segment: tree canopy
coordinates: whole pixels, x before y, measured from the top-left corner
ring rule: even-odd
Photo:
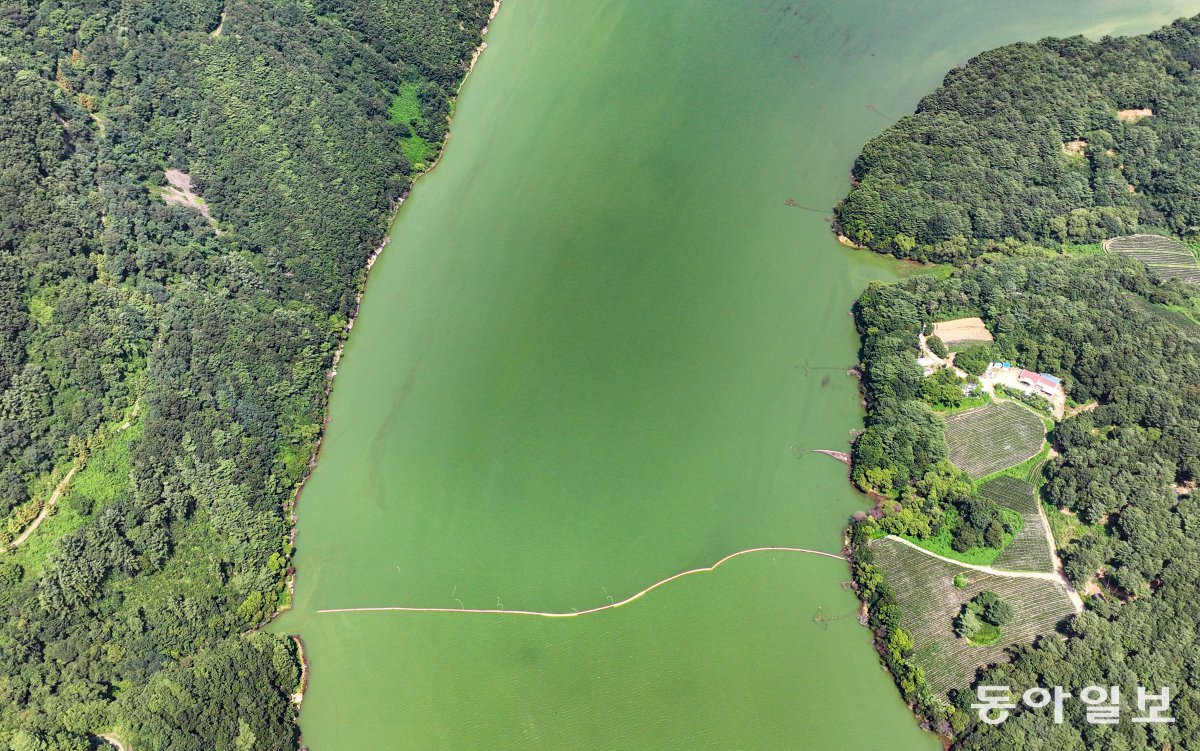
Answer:
[[[893,285],[874,285],[861,296],[855,310],[863,336],[863,374],[868,403],[867,427],[854,449],[854,476],[869,488],[898,494],[898,507],[859,521],[857,535],[885,532],[914,535],[943,518],[934,501],[948,500],[958,513],[989,526],[994,520],[968,483],[956,485],[936,458],[907,449],[924,433],[926,445],[937,445],[941,424],[930,419],[920,391],[909,386],[920,327],[947,309],[977,311],[996,335],[995,348],[1002,357],[1062,375],[1076,401],[1096,400],[1097,408],[1078,412],[1057,425],[1052,436],[1059,456],[1047,464],[1043,495],[1048,503],[1065,508],[1087,525],[1080,536],[1059,542],[1065,568],[1078,587],[1097,582],[1102,593],[1089,601],[1089,611],[1068,624],[1066,646],[1052,636],[1017,654],[1012,664],[991,669],[981,680],[988,685],[1068,685],[1172,685],[1178,722],[1168,731],[1138,725],[1122,731],[1129,749],[1200,737],[1200,717],[1188,710],[1200,687],[1187,663],[1200,657],[1200,614],[1191,603],[1200,578],[1200,541],[1195,533],[1196,480],[1200,477],[1200,331],[1158,311],[1195,304],[1173,285],[1154,280],[1146,270],[1109,256],[1065,257],[1032,250],[1015,257],[990,255],[942,280],[924,274]],[[964,685],[958,709],[949,709],[922,691],[920,682],[902,656],[888,662],[902,687],[934,726],[959,736],[962,749],[1025,748],[1005,728],[1041,726],[1048,735],[1052,719],[1039,714],[995,728],[976,723],[968,706],[975,695]],[[884,585],[861,586],[874,610],[881,609],[876,626],[886,647],[897,606]],[[1156,659],[1158,643],[1123,641],[1139,631],[1167,631],[1179,660],[1167,665]],[[1073,730],[1079,743],[1091,744],[1090,727],[1081,716]],[[976,632],[983,611],[966,618],[965,632]],[[855,564],[871,577],[869,560]]]
[[[1082,37],[1016,44],[985,52],[948,74],[940,88],[922,99],[915,113],[903,118],[865,146],[854,167],[854,188],[835,212],[840,230],[855,242],[896,256],[926,260],[955,260],[1005,246],[1005,242],[1092,243],[1144,226],[1192,238],[1200,231],[1200,156],[1194,146],[1200,138],[1200,21],[1199,17],[1180,20],[1153,34],[1090,41]]]
[[[372,0],[266,1],[14,0],[0,14],[0,551],[0,748],[90,749],[107,729],[137,749],[295,748],[295,653],[289,640],[248,632],[288,603],[289,502],[313,455],[324,416],[327,375],[363,281],[365,261],[382,237],[392,207],[414,178],[404,139],[421,138],[433,149],[444,137],[453,96],[492,7],[490,0]],[[19,548],[8,550],[72,464],[83,467],[52,519]],[[168,169],[190,176],[195,205],[169,204]],[[416,91],[416,108],[405,121],[388,114],[405,91]]]
[[[1200,493],[1200,309],[1194,286],[1155,279],[1141,266],[1116,256],[1054,254],[1058,244],[1091,242],[1147,225],[1189,238],[1200,224],[1196,185],[1200,168],[1200,22],[1199,18],[1179,22],[1151,35],[1121,39],[1054,39],[989,51],[949,74],[942,88],[924,99],[918,110],[866,146],[855,167],[855,187],[837,211],[842,232],[876,250],[907,258],[954,260],[960,267],[945,279],[923,274],[892,285],[872,284],[855,304],[868,416],[854,450],[853,478],[865,488],[902,499],[917,493],[922,479],[945,457],[944,440],[916,359],[921,327],[950,315],[978,314],[996,337],[987,354],[1061,377],[1072,400],[1089,408],[1073,410],[1051,432],[1057,456],[1044,466],[1043,500],[1063,521],[1057,541],[1067,574],[1080,588],[1091,585],[1086,612],[978,676],[978,684],[1025,688],[1061,686],[1074,693],[1089,685],[1171,689],[1174,724],[1089,725],[1078,703],[1068,705],[1066,723],[1055,724],[1051,715],[1019,707],[1003,725],[984,725],[970,708],[976,694],[964,685],[948,705],[931,693],[904,648],[897,603],[864,543],[882,522],[870,517],[854,525],[855,575],[885,661],[902,692],[931,726],[953,738],[956,749],[1186,748],[1200,740],[1199,609],[1194,595],[1200,582]],[[985,601],[959,615],[959,633],[973,633],[1012,614]]]

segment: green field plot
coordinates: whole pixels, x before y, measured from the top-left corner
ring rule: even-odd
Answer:
[[[971,476],[977,479],[1023,463],[1040,452],[1045,438],[1045,426],[1040,417],[1022,406],[1009,402],[995,402],[983,407],[946,416],[946,438],[953,463]]]
[[[1011,476],[1001,475],[983,485],[980,489],[981,495],[994,501],[1002,507],[1011,509],[1021,514],[1024,523],[1009,545],[1002,550],[993,563],[995,567],[1021,571],[1039,571],[1054,572],[1054,566],[1046,531],[1047,527],[1039,512],[1040,503],[1036,488],[1031,484]]]
[[[1060,623],[1075,613],[1062,585],[1043,579],[996,576],[945,562],[890,538],[884,538],[871,543],[871,549],[902,609],[901,626],[914,640],[914,663],[922,669],[931,687],[941,693],[970,685],[979,668],[1008,660],[1004,650],[1011,646],[1034,641],[1039,635],[1054,634]],[[953,619],[968,600],[989,589],[1014,606],[1014,621],[1003,627],[998,641],[986,646],[976,646],[954,634]],[[954,587],[954,578],[960,574],[968,580],[964,588]]]
[[[1112,238],[1104,243],[1105,250],[1134,258],[1144,263],[1153,274],[1163,278],[1177,278],[1194,283],[1200,283],[1200,265],[1191,249],[1174,239],[1158,235],[1141,234]]]

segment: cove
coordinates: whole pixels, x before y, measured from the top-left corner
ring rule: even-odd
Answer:
[[[896,264],[839,246],[828,231],[829,208],[846,192],[848,171],[863,142],[913,107],[949,67],[992,45],[1053,34],[1141,32],[1196,9],[1183,2],[880,3],[784,0],[508,0],[491,28],[489,45],[459,99],[451,143],[437,169],[421,180],[395,221],[337,375],[323,456],[300,501],[295,608],[272,628],[304,637],[312,672],[300,720],[306,745],[318,751],[337,749],[678,749],[939,748],[916,727],[858,624],[845,563],[820,556],[756,553],[664,586],[622,608],[562,619],[412,612],[318,613],[322,609],[391,606],[567,612],[622,600],[661,580],[749,548],[787,545],[837,553],[846,517],[868,504],[846,484],[844,466],[806,449],[843,449],[861,417],[852,367],[858,344],[847,308],[865,284],[904,273]]]

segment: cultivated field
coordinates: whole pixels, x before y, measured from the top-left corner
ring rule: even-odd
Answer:
[[[1041,418],[1026,408],[1011,402],[994,402],[982,407],[948,415],[946,419],[946,437],[953,463],[974,478],[979,478],[1019,464],[1036,455],[1041,449],[1045,436],[1045,428]]]
[[[1009,545],[1004,548],[993,563],[994,567],[1021,571],[1054,571],[1054,565],[1046,533],[1046,525],[1039,512],[1039,501],[1036,488],[1028,482],[1002,474],[983,485],[980,490],[981,495],[1021,514],[1024,524]]]
[[[993,341],[993,336],[979,317],[972,317],[933,323],[932,335],[937,336],[948,346],[987,342]]]
[[[1181,312],[1162,305],[1150,303],[1131,293],[1126,296],[1133,305],[1189,333],[1194,334],[1200,331],[1200,324]]]
[[[1200,283],[1200,266],[1194,253],[1186,246],[1174,239],[1157,235],[1141,234],[1114,238],[1104,242],[1103,247],[1109,252],[1130,256],[1144,263],[1153,274],[1165,278],[1178,278],[1195,283]]]
[[[914,640],[914,661],[923,671],[932,688],[941,693],[969,686],[979,668],[1007,660],[1004,650],[1012,645],[1032,642],[1039,635],[1052,634],[1060,622],[1074,615],[1074,610],[1062,586],[1052,581],[1034,578],[1002,577],[955,565],[923,553],[894,540],[884,538],[871,543],[871,548],[902,609],[902,626]],[[1015,608],[1015,621],[1003,627],[1001,641],[989,646],[973,646],[955,635],[952,620],[965,602],[984,590],[994,591]],[[958,573],[966,576],[970,584],[961,590],[953,586],[953,579]]]

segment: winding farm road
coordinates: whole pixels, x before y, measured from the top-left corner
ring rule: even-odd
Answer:
[[[952,565],[985,573],[998,577],[1038,579],[1055,583],[1063,588],[1077,613],[1083,612],[1084,606],[1082,600],[1074,588],[1061,572],[1061,565],[1057,565],[1058,573],[1022,571],[1009,571],[992,567],[967,563],[934,553],[906,539],[893,535],[888,535],[886,539],[893,540]],[[1058,561],[1056,553],[1053,558]]]
[[[1077,612],[1083,612],[1083,601],[1074,586],[1066,575],[1060,558],[1057,551],[1057,546],[1043,506],[1039,499],[1037,506],[1043,529],[1049,548],[1055,572],[1065,588],[1069,597]]]

